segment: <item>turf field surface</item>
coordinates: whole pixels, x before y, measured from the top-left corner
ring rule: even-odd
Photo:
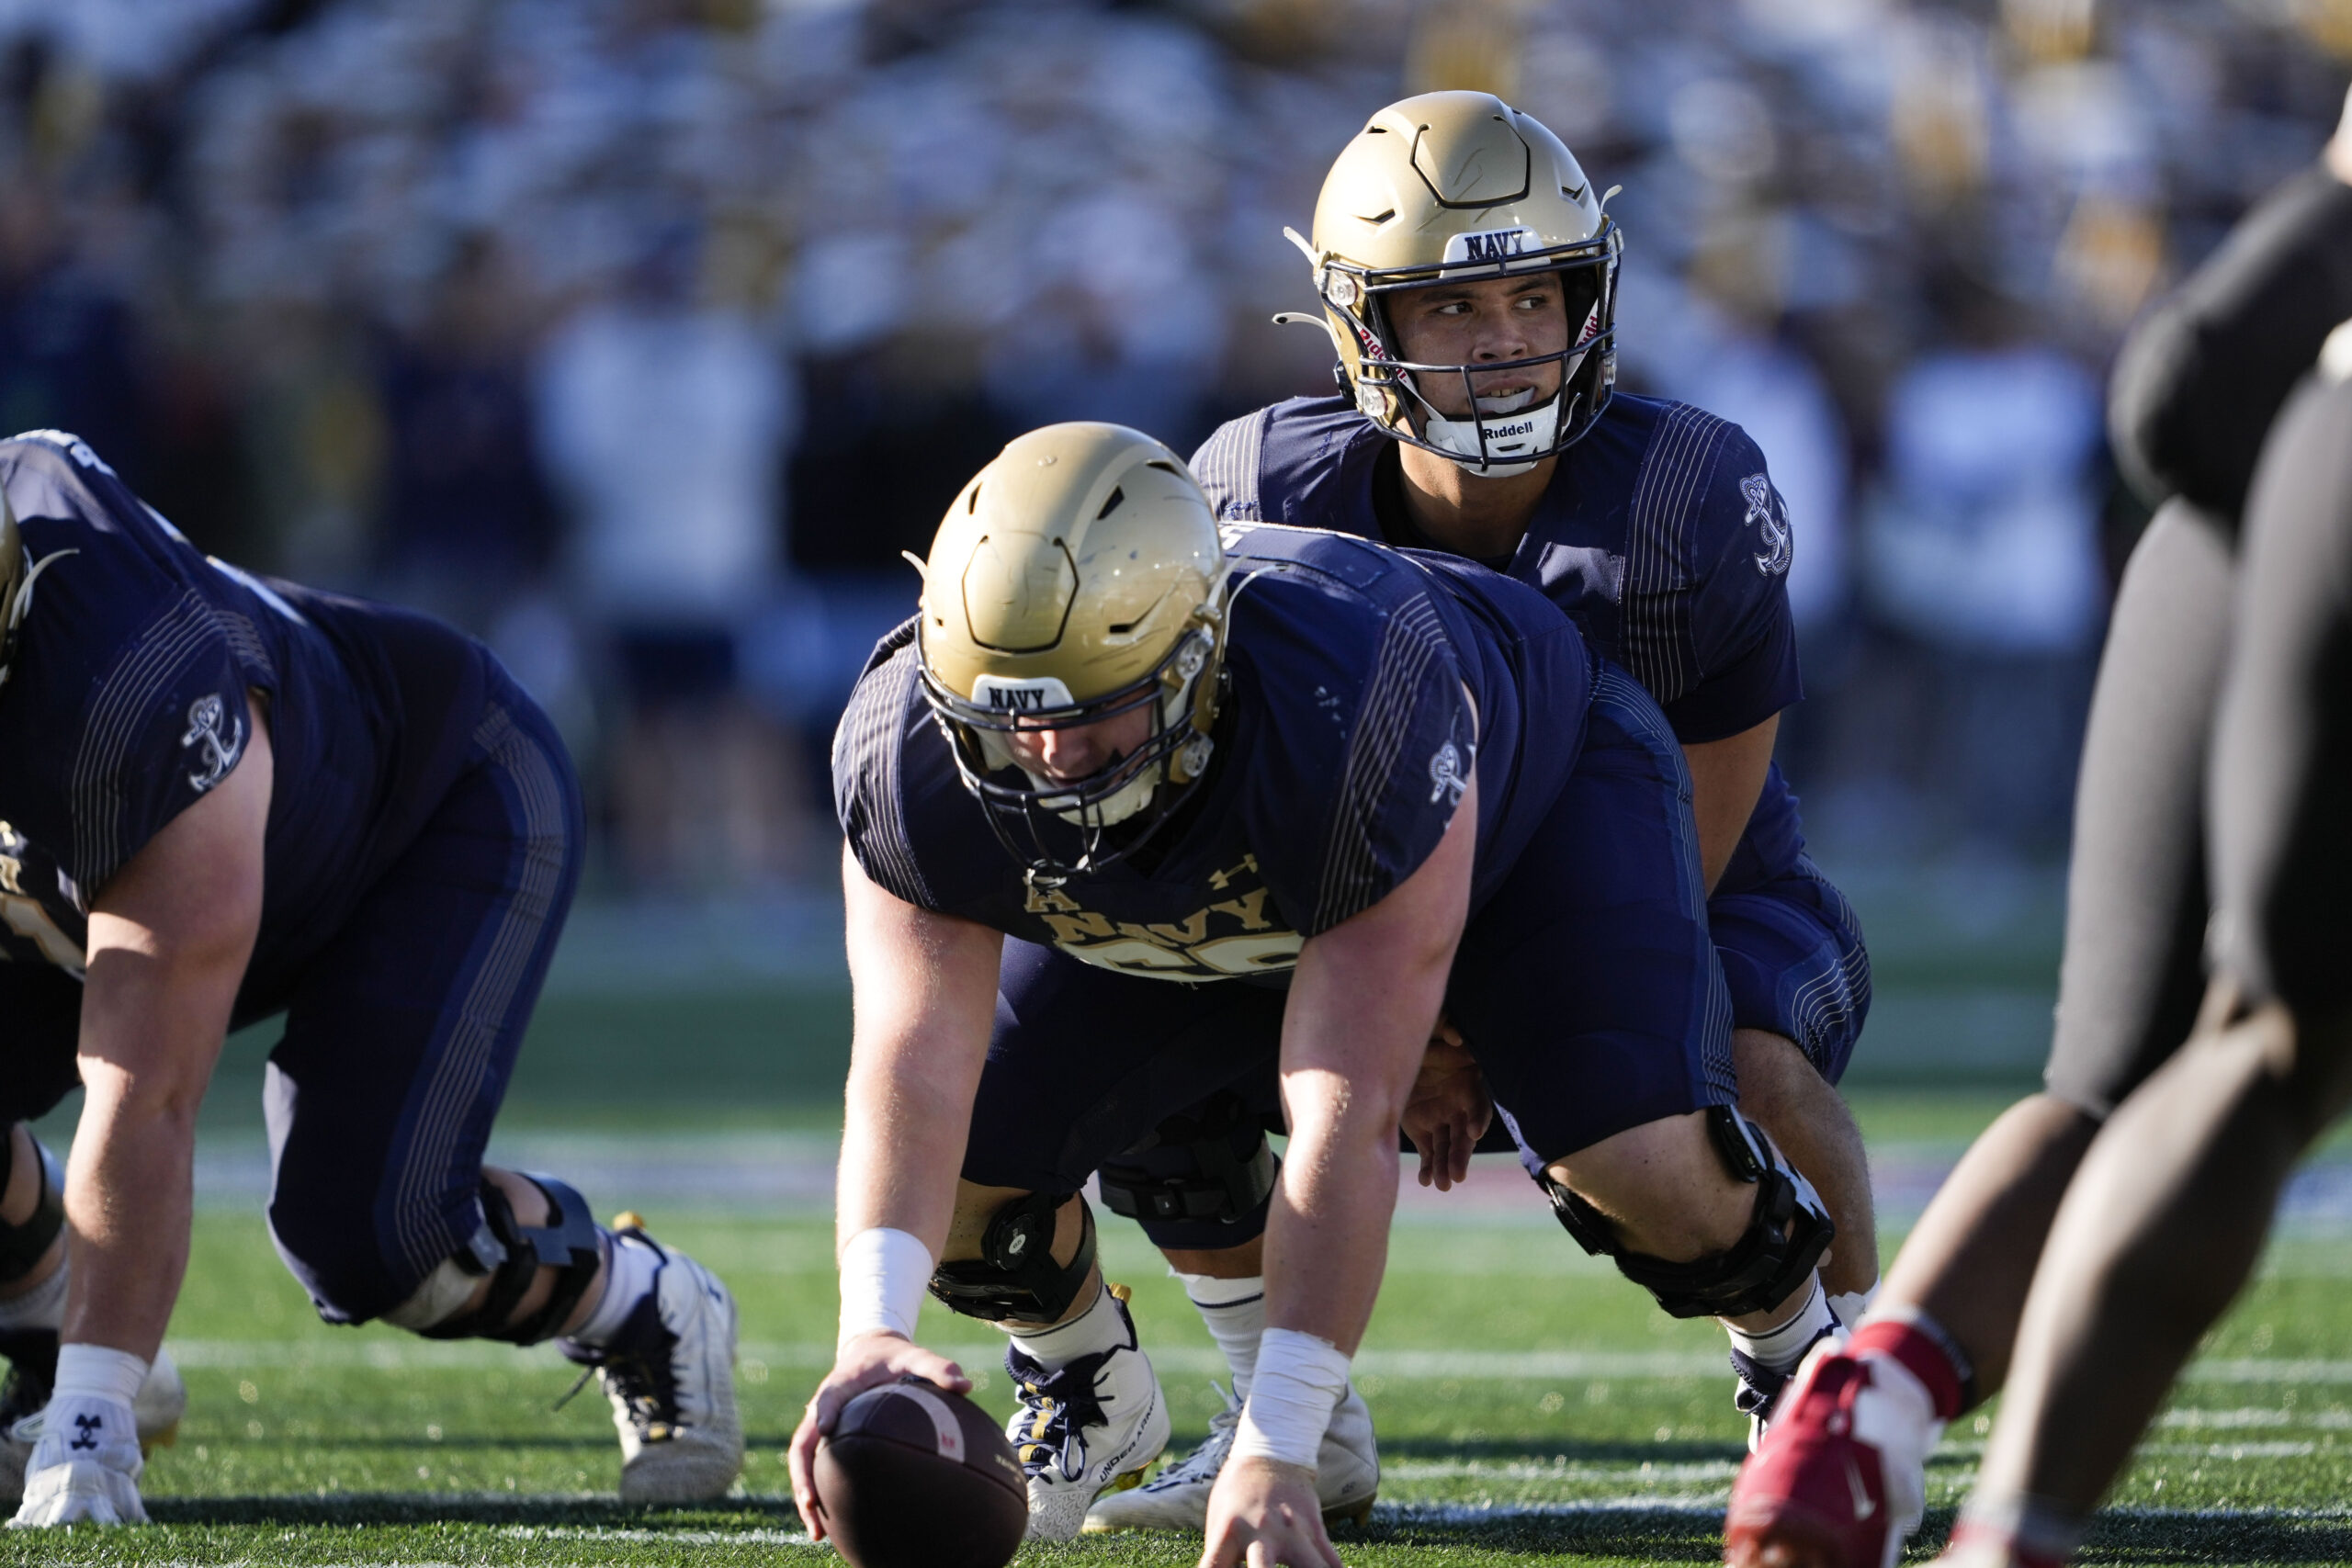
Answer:
[[[424,1341],[379,1328],[335,1330],[316,1323],[249,1209],[209,1208],[199,1215],[189,1281],[171,1332],[192,1396],[178,1444],[155,1454],[146,1481],[154,1529],[0,1535],[0,1562],[723,1563],[830,1561],[801,1535],[787,1501],[782,1451],[801,1403],[830,1358],[833,1300],[830,1232],[821,1217],[763,1218],[723,1213],[650,1214],[655,1229],[725,1274],[744,1312],[741,1391],[752,1450],[742,1496],[721,1508],[674,1513],[626,1511],[611,1502],[618,1453],[594,1387],[555,1410],[573,1374],[550,1350]],[[1384,1435],[1383,1501],[1369,1532],[1340,1543],[1351,1565],[1711,1562],[1724,1497],[1743,1448],[1717,1329],[1665,1319],[1608,1268],[1580,1255],[1532,1205],[1522,1217],[1481,1201],[1452,1219],[1435,1203],[1414,1202],[1397,1224],[1387,1283],[1358,1370]],[[2148,1442],[2086,1561],[2309,1562],[2352,1561],[2352,1247],[2307,1225],[2275,1247],[2257,1286],[2220,1330]],[[1102,1233],[1111,1274],[1134,1282],[1137,1322],[1168,1384],[1181,1452],[1218,1408],[1217,1359],[1197,1320],[1132,1227],[1112,1223]],[[1197,1549],[1174,1537],[1130,1536],[1027,1550],[1023,1563],[1190,1564]],[[926,1339],[963,1358],[992,1411],[1009,1404],[997,1348],[968,1325],[926,1309]],[[1973,1473],[1982,1435],[1963,1427],[1947,1440],[1931,1474],[1931,1543]]]

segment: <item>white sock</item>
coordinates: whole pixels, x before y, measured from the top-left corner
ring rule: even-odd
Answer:
[[[1262,1275],[1232,1280],[1179,1272],[1177,1276],[1227,1361],[1231,1374],[1234,1398],[1246,1402],[1254,1375],[1260,1345],[1266,1325],[1265,1282]]]
[[[1877,1298],[1883,1280],[1875,1278],[1865,1290],[1829,1296],[1829,1304],[1840,1325],[1849,1330],[1859,1325],[1861,1318]]]
[[[1091,1306],[1077,1316],[1058,1325],[1033,1327],[1025,1325],[1009,1330],[1023,1352],[1049,1371],[1063,1367],[1085,1356],[1107,1351],[1130,1343],[1129,1329],[1108,1289],[1098,1285],[1098,1294]]]
[[[1779,1327],[1755,1333],[1725,1325],[1735,1348],[1770,1371],[1786,1372],[1794,1369],[1814,1339],[1834,1325],[1830,1307],[1816,1277],[1812,1282],[1805,1304]]]
[[[662,1257],[652,1245],[634,1236],[620,1235],[606,1232],[604,1291],[595,1308],[571,1338],[591,1347],[605,1347],[627,1321],[631,1312],[655,1287]]]
[[[70,1271],[63,1258],[51,1277],[22,1294],[0,1302],[0,1331],[61,1329]]]
[[[131,1406],[151,1366],[148,1361],[126,1351],[88,1344],[64,1344],[60,1349],[52,1396],[56,1400],[80,1397],[110,1400],[127,1407]]]

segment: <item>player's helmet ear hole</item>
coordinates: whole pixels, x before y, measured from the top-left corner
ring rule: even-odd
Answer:
[[[1123,488],[1115,487],[1096,515],[1097,521],[1109,516],[1125,500]]]

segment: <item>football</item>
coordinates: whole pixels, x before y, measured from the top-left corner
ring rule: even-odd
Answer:
[[[1003,1568],[1019,1548],[1028,1519],[1025,1478],[1008,1442],[991,1417],[964,1397],[911,1376],[858,1395],[843,1409],[833,1430],[819,1443],[814,1471],[818,1509],[835,1547],[854,1568]]]

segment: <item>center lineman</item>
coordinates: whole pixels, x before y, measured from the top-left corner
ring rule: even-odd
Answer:
[[[1017,439],[956,499],[931,549],[921,615],[877,648],[844,716],[834,750],[856,1021],[838,1199],[843,1307],[838,1357],[794,1439],[795,1495],[814,1531],[813,1449],[851,1395],[906,1371],[968,1389],[959,1370],[910,1340],[922,1290],[1006,1328],[1023,1406],[1009,1428],[1029,1477],[1032,1534],[1072,1537],[1096,1495],[1148,1466],[1167,1440],[1165,1406],[1123,1303],[1102,1283],[1082,1184],[1170,1115],[1227,1090],[1290,1129],[1265,1240],[1267,1327],[1231,1455],[1209,1500],[1204,1564],[1334,1564],[1315,1480],[1319,1446],[1380,1284],[1396,1181],[1398,1122],[1441,1006],[1481,1043],[1480,1061],[1526,1164],[1572,1232],[1678,1312],[1771,1327],[1814,1299],[1831,1226],[1815,1196],[1732,1101],[1728,1003],[1708,936],[1686,772],[1657,706],[1535,592],[1468,564],[1317,531],[1238,527],[1224,544],[1199,486],[1158,442],[1116,426],[1070,423]],[[1030,944],[1023,965],[1001,964],[1011,934]]]

